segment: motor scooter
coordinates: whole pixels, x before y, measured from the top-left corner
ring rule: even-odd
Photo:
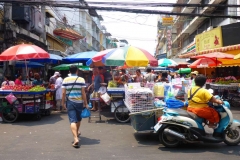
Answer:
[[[232,113],[230,109],[230,104],[226,101],[222,101],[225,102],[221,105],[216,104],[212,104],[211,107],[214,107],[218,112],[220,116],[220,122],[218,123],[218,127],[214,129],[214,131],[212,135],[207,134],[204,127],[209,123],[204,119],[199,117],[195,114],[182,109],[178,109],[164,108],[163,111],[163,115],[159,119],[158,123],[154,127],[155,132],[159,133],[159,139],[162,144],[166,147],[177,147],[183,143],[197,143],[201,142],[214,143],[218,143],[223,142],[228,145],[233,146],[240,144],[240,121],[233,119]],[[214,97],[220,99],[220,96]]]

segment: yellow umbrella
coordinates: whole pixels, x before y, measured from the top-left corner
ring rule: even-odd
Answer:
[[[240,59],[240,54],[238,54],[234,56],[234,59]]]

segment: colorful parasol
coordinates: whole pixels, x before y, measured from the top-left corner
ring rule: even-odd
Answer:
[[[0,61],[5,61],[18,60],[35,59],[39,59],[50,58],[49,54],[46,51],[39,47],[34,45],[26,44],[21,44],[9,48],[3,52],[0,56]]]
[[[158,66],[158,62],[157,61],[150,53],[145,50],[136,47],[130,46],[125,46],[127,47],[123,47],[112,49],[106,50],[98,53],[97,55],[92,58],[92,62],[96,63],[97,62],[102,61],[103,64],[107,66],[122,66],[126,65],[130,67],[139,66],[148,66],[149,63],[151,67],[152,66]],[[91,65],[93,63],[89,62],[91,63],[87,63],[87,65]]]
[[[205,54],[192,57],[193,58],[199,59],[200,58],[205,58],[220,59],[233,59],[234,57],[234,55],[221,52],[212,52],[214,53]]]
[[[164,58],[159,60],[158,61],[158,65],[162,67],[175,66],[179,65],[174,61],[170,59]]]
[[[220,61],[215,61],[214,59],[208,58],[203,58],[196,60],[196,61],[189,65],[187,66],[190,68],[202,68],[207,67],[205,68],[210,67],[215,67],[222,64],[222,62]]]
[[[112,49],[109,49],[102,51],[99,52],[94,56],[86,62],[87,66],[93,66],[91,67],[96,66],[104,66],[103,62],[102,64],[102,59],[106,54],[115,49],[116,48]]]
[[[206,68],[211,67],[216,67],[222,64],[222,62],[214,59],[208,58],[202,58],[200,59],[199,59],[194,62],[190,65],[187,67],[192,68],[204,68],[205,70],[205,76],[206,74]]]

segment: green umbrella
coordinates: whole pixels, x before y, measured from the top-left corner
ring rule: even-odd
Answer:
[[[83,66],[82,63],[76,63],[74,64],[63,64],[56,66],[51,69],[56,70],[69,70],[69,69],[71,65],[75,65],[78,66],[79,69],[86,67],[85,68],[88,66]]]
[[[181,73],[186,74],[191,73],[191,68],[180,68],[177,72],[177,73]]]

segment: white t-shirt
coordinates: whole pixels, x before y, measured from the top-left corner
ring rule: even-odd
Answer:
[[[152,73],[147,73],[145,76],[145,80],[149,82],[154,82],[154,81],[156,77],[156,75]]]

